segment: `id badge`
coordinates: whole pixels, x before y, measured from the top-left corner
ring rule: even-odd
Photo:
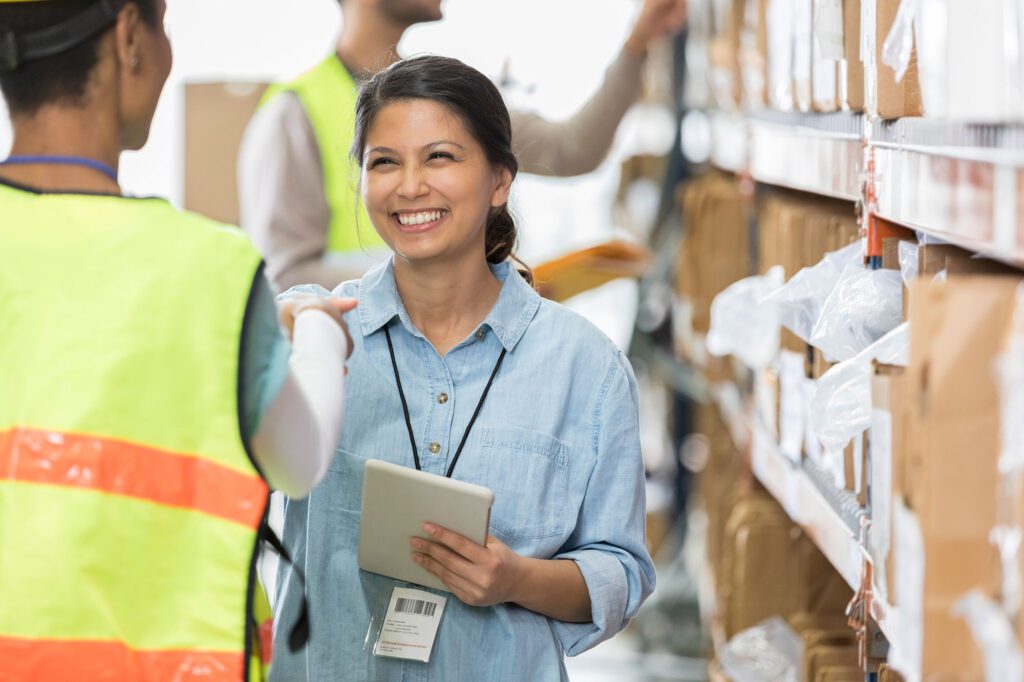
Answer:
[[[375,656],[410,660],[426,663],[430,660],[443,614],[447,603],[447,598],[433,593],[409,588],[394,587],[386,613],[381,619],[375,638],[372,651]]]

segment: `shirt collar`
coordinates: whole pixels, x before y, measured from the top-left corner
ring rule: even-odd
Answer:
[[[518,273],[508,261],[498,264],[490,264],[490,269],[503,284],[497,301],[481,326],[490,328],[505,349],[511,352],[525,332],[540,306],[541,297]],[[397,291],[394,275],[392,256],[368,271],[360,281],[358,298],[359,302],[358,310],[362,335],[368,336],[378,331],[397,316],[410,331],[419,335],[409,317]]]

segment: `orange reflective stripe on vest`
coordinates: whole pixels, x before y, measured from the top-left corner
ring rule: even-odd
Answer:
[[[0,636],[0,680],[31,680],[35,682],[66,682],[70,679],[92,682],[120,682],[130,680],[134,682],[216,682],[242,680],[244,665],[243,655],[238,652],[166,651],[134,651],[117,642],[25,640]],[[73,678],[69,678],[69,671],[74,671]]]
[[[146,500],[159,504],[198,511],[255,528],[262,517],[263,505],[255,503],[266,493],[266,484],[257,475],[246,475],[206,459],[176,454],[145,446],[97,436],[48,432],[24,428],[0,431],[0,479],[83,488]]]

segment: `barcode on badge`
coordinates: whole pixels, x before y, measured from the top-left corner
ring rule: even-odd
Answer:
[[[395,609],[395,613],[406,613],[418,615],[423,615],[431,617],[435,615],[437,604],[433,602],[404,598],[398,598]]]

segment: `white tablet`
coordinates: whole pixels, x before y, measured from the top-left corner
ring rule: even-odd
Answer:
[[[490,512],[495,494],[485,487],[373,459],[365,463],[361,513],[358,564],[361,569],[412,583],[443,590],[447,590],[441,580],[412,561],[413,550],[408,541],[414,536],[428,538],[421,525],[429,522],[460,534],[481,545],[485,544],[488,533]]]

